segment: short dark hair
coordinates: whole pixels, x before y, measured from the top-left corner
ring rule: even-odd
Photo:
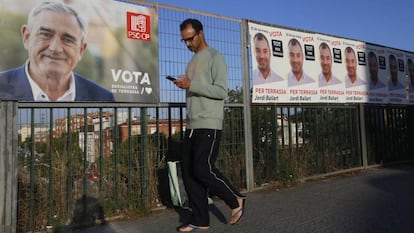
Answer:
[[[354,52],[353,48],[349,47],[346,47],[345,52],[346,53],[351,53],[355,56],[356,56],[355,51]]]
[[[267,39],[263,33],[259,32],[255,34],[254,39],[254,40],[258,39],[256,40],[266,40],[267,42]]]
[[[180,25],[180,31],[183,31],[188,25],[192,25],[193,28],[196,32],[197,33],[203,30],[203,26],[201,22],[199,20],[192,18],[187,18],[189,19],[185,19]]]
[[[295,46],[299,46],[301,49],[302,50],[300,42],[295,38],[294,38],[290,39],[290,41],[288,42],[288,46],[292,46],[290,45]]]
[[[368,54],[369,59],[371,57],[377,59],[377,58],[374,52],[372,51],[371,50]]]
[[[268,49],[270,46],[269,47],[269,42],[268,40],[264,34],[260,32],[259,32],[255,34],[253,40],[256,41],[256,40],[261,41],[265,41],[267,45]]]
[[[303,51],[300,43],[296,38],[292,38],[288,43],[289,48],[291,46],[298,46],[300,49],[300,51],[303,55]],[[290,48],[289,49],[290,51]]]
[[[319,47],[320,50],[324,49],[328,49],[330,51],[329,45],[325,42],[322,42]]]
[[[392,54],[390,54],[389,57],[389,62],[391,62],[391,60],[396,62],[396,57]]]

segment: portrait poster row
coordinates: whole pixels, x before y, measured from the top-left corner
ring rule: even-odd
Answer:
[[[340,38],[314,33],[309,33],[278,27],[265,25],[253,22],[248,22],[248,27],[250,42],[253,80],[252,103],[347,103],[414,104],[414,92],[413,88],[414,80],[414,54],[412,53],[355,40]]]
[[[86,21],[87,27],[86,41],[87,46],[74,70],[75,73],[95,83],[99,86],[112,93],[116,102],[136,102],[159,103],[158,32],[158,16],[155,8],[141,6],[130,2],[110,0],[74,0],[65,2],[70,6]],[[45,1],[35,0],[0,0],[0,50],[3,55],[0,64],[0,72],[22,67],[29,62],[28,51],[23,47],[21,29],[22,25],[27,24],[29,12],[39,3]],[[0,99],[14,99],[13,92],[3,84],[4,89],[0,87]],[[76,87],[76,96],[88,93],[78,93],[78,87]]]

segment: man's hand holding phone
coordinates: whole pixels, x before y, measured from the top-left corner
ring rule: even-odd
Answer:
[[[185,75],[181,75],[177,78],[174,77],[169,75],[169,76],[166,77],[167,79],[172,81],[176,86],[182,89],[189,89],[189,88],[191,84],[191,79],[190,79],[186,76]]]
[[[165,78],[171,81],[175,81],[177,79],[175,78],[174,77],[169,75],[170,76],[168,76]]]

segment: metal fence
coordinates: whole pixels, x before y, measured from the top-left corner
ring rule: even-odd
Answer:
[[[18,232],[38,231],[50,227],[66,226],[75,227],[94,224],[116,218],[123,219],[140,216],[160,207],[171,206],[166,161],[180,159],[181,149],[181,141],[186,124],[184,117],[184,104],[164,105],[155,107],[137,106],[119,107],[116,103],[113,107],[92,105],[93,107],[75,103],[70,106],[66,104],[34,103],[27,104],[19,103],[17,125],[19,129],[17,151],[18,165]],[[242,107],[230,106],[225,109],[225,129],[217,163],[237,186],[245,189],[246,185],[243,120]]]
[[[310,104],[284,105],[250,105],[251,68],[244,21],[190,10],[146,3],[149,7],[157,7],[159,16],[159,51],[161,104],[156,105],[111,103],[28,103],[2,102],[1,109],[0,139],[1,163],[1,172],[7,171],[1,184],[6,189],[0,190],[1,197],[12,198],[17,195],[17,205],[7,209],[2,201],[2,216],[12,216],[0,219],[4,232],[57,231],[61,228],[86,226],[114,219],[135,218],[155,209],[170,206],[166,161],[180,159],[181,141],[186,125],[185,94],[163,78],[168,75],[177,75],[183,73],[191,54],[181,42],[178,25],[184,19],[190,17],[199,18],[204,24],[207,42],[225,55],[229,71],[229,95],[225,107],[224,132],[217,165],[239,189],[250,191],[271,184],[289,184],[301,178],[362,168],[372,165],[413,159],[412,147],[409,142],[413,142],[413,108],[404,106]]]
[[[410,160],[414,159],[414,147],[412,143],[414,139],[414,110],[413,106],[381,106],[374,105],[370,106],[365,106],[365,119],[367,154],[367,164],[379,164]]]
[[[260,106],[252,108],[254,162],[255,166],[255,183],[260,184],[274,181],[285,182],[291,182],[300,178],[343,170],[362,166],[361,146],[359,135],[359,122],[357,106],[303,106],[299,107],[291,106]]]

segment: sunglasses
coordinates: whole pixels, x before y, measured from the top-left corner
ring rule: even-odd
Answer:
[[[187,38],[181,39],[181,42],[185,43],[190,42],[192,42],[194,39],[199,33],[197,33],[191,37]]]

